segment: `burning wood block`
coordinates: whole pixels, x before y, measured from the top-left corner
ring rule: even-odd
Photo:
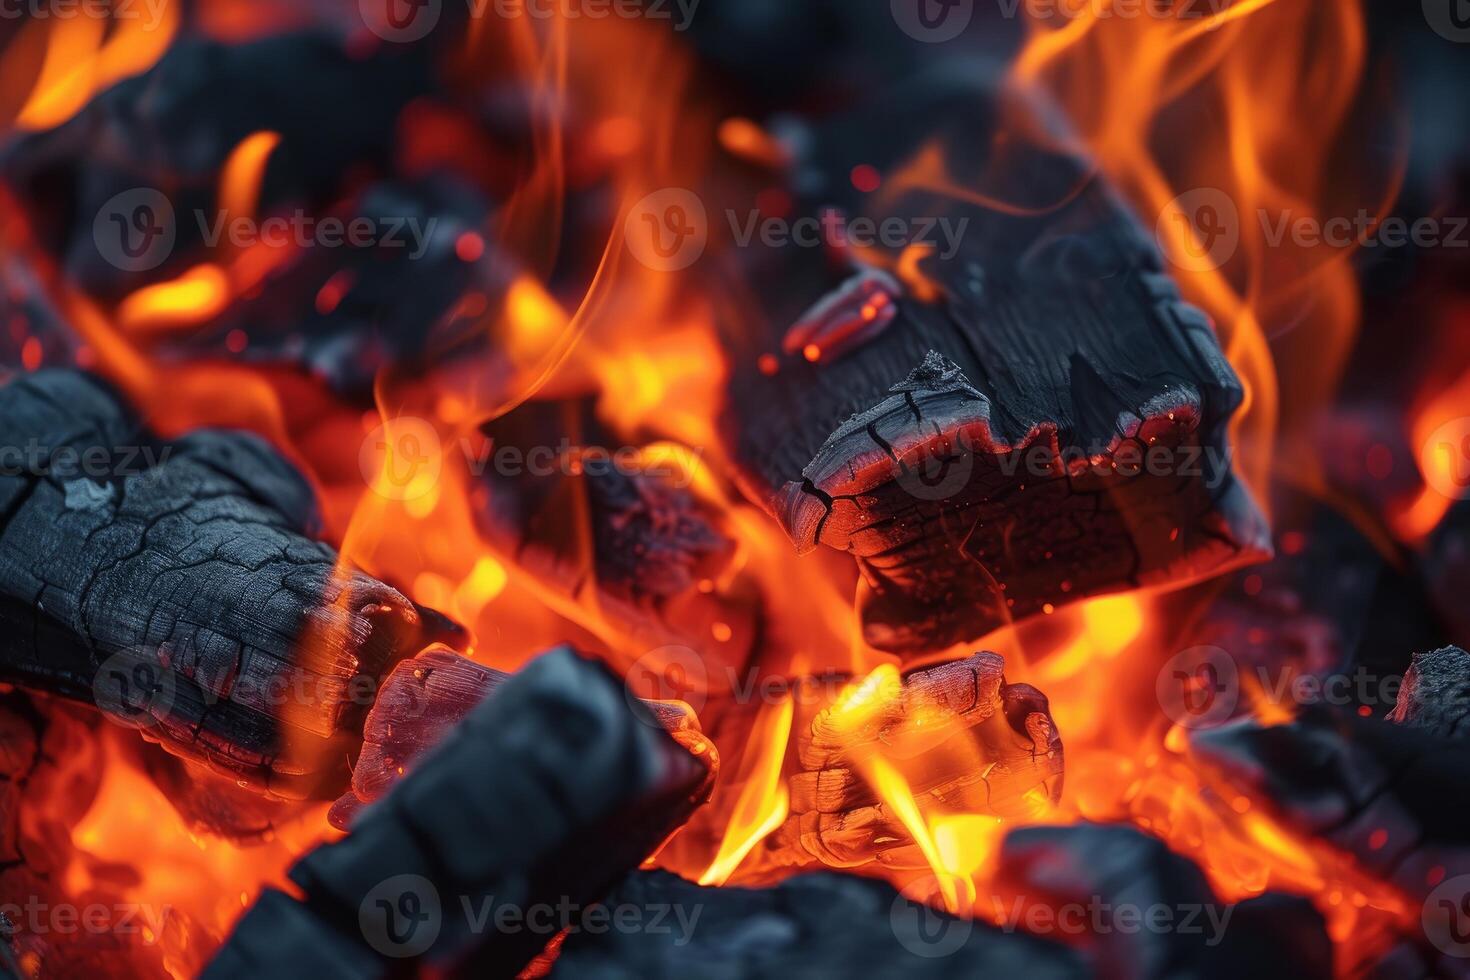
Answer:
[[[996,874],[976,904],[976,912],[1005,926],[1025,929],[1031,922],[1080,948],[1094,976],[1105,976],[1127,963],[1126,975],[1140,977],[1200,976],[1332,978],[1334,952],[1321,916],[1308,900],[1273,893],[1233,905],[1219,900],[1198,865],[1171,851],[1163,842],[1128,826],[1084,825],[1022,828],[1008,834],[999,849]]]
[[[1394,710],[1388,720],[1422,729],[1447,738],[1470,738],[1470,653],[1457,647],[1447,647],[1433,652],[1415,654],[1403,680]]]
[[[729,980],[758,976],[898,976],[919,978],[1025,976],[1031,980],[1079,980],[1090,975],[1082,955],[1062,944],[946,914],[915,897],[905,897],[884,881],[829,871],[798,875],[769,888],[703,887],[663,871],[633,873],[603,900],[609,908],[672,909],[666,930],[640,933],[576,931],[567,937],[555,963],[556,977],[581,978],[698,976],[707,980]]]
[[[597,423],[587,402],[532,402],[483,427],[488,458],[515,461],[514,466],[491,465],[479,478],[476,518],[487,539],[542,582],[617,627],[616,649],[646,651],[672,644],[688,647],[706,661],[743,665],[757,631],[758,598],[737,584],[717,592],[713,583],[724,578],[736,552],[736,542],[720,510],[698,496],[691,485],[699,459],[685,450],[662,456],[645,447],[621,447]]]
[[[878,860],[895,865],[924,860],[913,852],[912,833],[873,786],[885,780],[875,764],[901,777],[921,811],[967,812],[1017,818],[1038,816],[1061,797],[1064,749],[1044,695],[1029,685],[1005,683],[1003,658],[993,653],[978,653],[967,659],[909,673],[898,686],[896,675],[874,674],[858,689],[822,711],[796,739],[800,771],[789,778],[792,816],[773,838],[772,846],[833,867],[852,867]],[[884,676],[894,681],[885,691]]]
[[[862,216],[930,236],[895,253],[830,242],[852,260],[835,274],[798,248],[754,257],[786,285],[764,324],[744,322],[729,331],[733,358],[729,438],[750,495],[766,504],[802,553],[823,545],[851,552],[869,588],[861,610],[866,640],[881,649],[907,653],[936,650],[973,639],[1005,623],[1082,598],[1142,586],[1181,586],[1269,555],[1266,522],[1231,468],[1226,428],[1244,395],[1205,315],[1182,300],[1152,240],[1085,161],[1018,149],[995,139],[1003,107],[993,90],[926,78],[888,101],[813,132],[809,157],[796,169],[822,189],[799,213]],[[929,142],[936,119],[944,157],[989,174],[991,209],[927,189],[947,179]],[[895,186],[873,200],[856,193],[846,177],[860,165],[895,175]],[[785,354],[782,333],[791,322],[803,348]],[[873,295],[877,263],[897,287]],[[887,321],[879,330],[852,326]]]
[[[559,978],[696,975],[721,980],[752,976],[855,975],[926,977],[982,976],[1162,978],[1188,976],[1320,979],[1331,976],[1332,950],[1320,917],[1307,901],[1273,894],[1231,906],[1216,899],[1199,870],[1156,840],[1128,828],[1081,825],[1018,830],[1007,836],[1001,848],[999,881],[967,894],[957,879],[958,917],[934,905],[937,875],[920,875],[897,894],[887,882],[831,872],[800,874],[767,889],[702,887],[661,871],[630,874],[604,901],[611,908],[690,910],[661,934],[581,931],[568,935],[555,964]]]
[[[707,795],[712,774],[709,761],[678,746],[606,670],[564,648],[543,656],[497,686],[405,780],[357,821],[346,839],[311,852],[290,871],[304,898],[299,903],[271,889],[239,923],[205,976],[230,977],[249,974],[303,975],[303,964],[335,964],[334,975],[382,975],[392,961],[462,975],[514,976],[553,939],[559,927],[537,928],[527,910],[537,906],[582,908],[645,858]],[[516,930],[494,929],[496,909],[506,907],[526,917]],[[465,910],[490,909],[479,930]],[[454,691],[463,685],[440,677],[431,686]]]
[[[173,750],[274,796],[292,797],[339,792],[378,678],[399,658],[437,639],[458,642],[460,629],[356,569],[343,567],[332,548],[307,536],[315,522],[313,493],[300,475],[262,441],[248,434],[201,430],[173,443],[158,442],[100,383],[76,373],[42,371],[0,388],[5,443],[20,450],[0,479],[0,679],[90,702]]]
[[[1401,933],[1387,953],[1383,976],[1464,976],[1463,957],[1470,947],[1462,941],[1465,902],[1470,892],[1470,832],[1462,815],[1470,804],[1470,754],[1462,740],[1450,740],[1431,731],[1311,706],[1289,724],[1270,726],[1251,721],[1191,733],[1188,755],[1194,765],[1224,778],[1291,832],[1332,845],[1353,858],[1358,869],[1400,890],[1407,900]],[[1407,718],[1419,712],[1430,686],[1423,680],[1410,686],[1397,714]]]
[[[362,751],[354,768],[351,789],[338,800],[328,816],[333,824],[345,830],[363,808],[384,796],[483,701],[499,691],[512,675],[479,664],[447,648],[438,646],[399,663],[384,681],[382,689],[364,724]],[[718,772],[718,757],[711,742],[702,734],[698,719],[681,702],[641,700],[643,706],[675,741],[706,761],[712,772]]]

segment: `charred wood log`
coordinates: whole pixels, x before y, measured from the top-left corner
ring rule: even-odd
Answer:
[[[1470,893],[1470,827],[1461,816],[1470,804],[1470,753],[1463,741],[1445,738],[1431,731],[1312,705],[1287,725],[1266,726],[1252,720],[1192,733],[1188,754],[1193,763],[1238,787],[1289,830],[1327,843],[1352,856],[1359,869],[1399,889],[1408,901],[1401,935],[1379,966],[1382,976],[1465,976],[1465,902]],[[1353,968],[1366,973],[1374,964],[1356,964]]]
[[[685,914],[664,931],[598,932],[573,928],[561,948],[553,974],[560,977],[675,977],[695,974],[715,980],[756,975],[1005,976],[1080,977],[1084,976],[1317,978],[1331,976],[1331,948],[1320,917],[1306,901],[1270,895],[1233,906],[1218,901],[1197,868],[1156,841],[1126,828],[1080,826],[1018,830],[1004,840],[997,884],[976,896],[961,894],[959,918],[931,905],[937,879],[923,876],[898,893],[881,881],[827,872],[798,875],[770,889],[704,888],[663,872],[636,872],[602,900],[609,909],[668,907]],[[1161,928],[1127,924],[1151,916],[1169,916]]]
[[[1266,523],[1231,469],[1226,428],[1243,395],[1205,314],[1186,304],[1138,222],[1085,161],[995,141],[1004,107],[991,88],[929,77],[810,135],[811,151],[796,169],[821,195],[803,199],[800,214],[862,214],[880,228],[890,221],[930,239],[899,251],[863,250],[857,277],[849,263],[838,286],[814,249],[752,250],[784,287],[765,317],[774,329],[743,322],[731,332],[730,441],[751,495],[766,504],[802,552],[824,545],[850,551],[870,588],[862,613],[867,641],[887,651],[930,651],[973,639],[1007,622],[1084,597],[1142,586],[1185,584],[1267,556]],[[990,173],[992,209],[925,188],[943,179],[941,157]],[[854,192],[846,176],[861,164],[894,175],[897,186],[870,200]],[[945,120],[936,150],[919,155],[935,119]],[[844,229],[835,245],[855,256]],[[920,165],[942,172],[911,175]]]
[[[1470,653],[1456,647],[1447,647],[1439,650],[1415,655],[1404,677],[1393,712],[1388,720],[1426,730],[1441,737],[1462,739],[1470,737]]]
[[[883,881],[832,872],[801,874],[770,888],[703,887],[664,871],[631,874],[601,901],[608,909],[671,910],[665,918],[668,928],[634,933],[573,928],[561,948],[552,975],[566,980],[700,977],[713,980],[758,976],[900,976],[921,978],[1022,975],[1049,980],[1079,979],[1090,975],[1080,953],[1022,932],[1007,932],[933,909],[921,899],[903,896]]]
[[[351,788],[333,807],[328,817],[335,826],[345,829],[364,807],[382,798],[456,728],[481,703],[503,687],[512,675],[482,665],[443,647],[430,649],[409,660],[401,661],[387,677],[363,727],[363,746],[354,768]],[[679,701],[640,701],[642,705],[673,738],[717,772],[718,758],[711,743],[701,732],[698,719]]]
[[[535,660],[478,706],[410,776],[357,822],[346,839],[311,852],[290,871],[303,900],[269,889],[239,923],[205,976],[384,976],[422,965],[454,975],[515,976],[555,936],[556,927],[496,930],[496,909],[477,925],[466,909],[577,907],[592,901],[648,855],[707,795],[711,773],[705,761],[675,744],[607,671],[564,648]]]
[[[304,480],[260,439],[241,433],[201,431],[170,444],[160,443],[100,384],[82,375],[42,371],[0,388],[5,445],[16,448],[23,463],[0,476],[0,679],[92,702],[170,749],[273,795],[290,797],[339,792],[377,681],[396,660],[437,639],[458,640],[458,628],[340,560],[331,548],[307,536],[314,523],[314,497]]]

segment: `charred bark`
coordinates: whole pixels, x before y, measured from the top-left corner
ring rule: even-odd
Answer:
[[[356,569],[342,566],[332,548],[309,537],[315,502],[308,484],[262,440],[240,433],[201,430],[173,443],[159,443],[99,383],[77,374],[43,371],[0,388],[5,443],[24,461],[0,476],[0,679],[88,701],[175,751],[273,795],[293,797],[339,791],[377,680],[396,660],[439,638],[456,639],[458,628]]]
[[[512,675],[477,663],[446,648],[432,648],[397,665],[384,682],[377,699],[364,724],[362,751],[354,767],[351,789],[336,802],[329,815],[332,823],[344,830],[364,807],[378,800],[428,756],[482,702],[500,690]],[[718,771],[718,758],[709,740],[701,732],[698,719],[681,702],[639,701],[673,739]]]
[[[810,134],[813,151],[793,169],[821,191],[804,199],[801,214],[817,215],[824,206],[929,233],[934,244],[885,253],[838,243],[851,261],[834,272],[813,249],[759,250],[752,260],[783,286],[760,322],[730,330],[733,366],[729,439],[751,495],[765,503],[802,552],[824,544],[851,552],[871,590],[862,613],[867,640],[886,651],[926,652],[973,639],[998,626],[1083,597],[1143,586],[1185,584],[1268,555],[1266,523],[1230,467],[1226,427],[1244,397],[1206,316],[1182,300],[1154,245],[1105,182],[1083,160],[995,141],[1004,107],[993,88],[926,78],[888,100]],[[981,169],[991,208],[925,189],[945,180],[941,157]],[[854,192],[846,177],[860,163],[894,175],[894,186],[869,200]],[[943,120],[939,152],[923,152],[935,119]],[[943,220],[950,240],[932,230]]]
[[[1462,816],[1470,805],[1470,751],[1461,740],[1452,740],[1423,729],[1311,705],[1287,725],[1266,726],[1252,720],[1192,734],[1188,753],[1191,763],[1231,781],[1291,832],[1334,846],[1354,858],[1357,869],[1402,891],[1412,912],[1373,976],[1463,976],[1462,921],[1455,922],[1470,883],[1470,830]],[[1350,964],[1350,972],[1368,973],[1369,964]]]
[[[606,670],[563,649],[541,657],[499,687],[398,787],[357,821],[347,839],[309,853],[291,872],[303,900],[269,889],[240,922],[205,975],[218,978],[268,973],[284,976],[379,976],[425,966],[453,975],[514,976],[553,939],[559,927],[534,924],[526,911],[535,906],[582,908],[644,859],[707,795],[711,773],[705,762],[674,743]],[[521,929],[501,930],[483,921],[478,931],[466,910],[486,909],[493,917],[502,906],[527,916]]]
[[[649,456],[646,449],[619,446],[597,422],[587,401],[532,402],[483,427],[484,453],[491,464],[478,477],[477,520],[487,539],[545,584],[616,627],[616,637],[600,637],[618,652],[631,649],[638,655],[670,643],[690,648],[708,663],[744,664],[758,630],[759,597],[740,581],[722,586],[736,551],[735,537],[719,509],[699,497],[691,485],[699,459],[691,455],[684,459]],[[715,623],[729,627],[716,636]]]
[[[1470,738],[1470,653],[1457,647],[1447,647],[1439,650],[1415,655],[1403,681],[1394,710],[1389,716],[1390,721],[1426,730],[1438,736],[1460,739]]]

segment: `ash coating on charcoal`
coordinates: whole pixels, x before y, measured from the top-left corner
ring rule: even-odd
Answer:
[[[171,443],[155,439],[103,383],[78,373],[45,370],[0,386],[0,412],[6,445],[38,447],[33,460],[0,476],[0,679],[96,703],[173,751],[277,796],[337,795],[348,779],[346,760],[359,741],[364,696],[397,659],[438,638],[462,643],[462,630],[351,567],[341,572],[334,549],[310,537],[317,524],[314,495],[305,480],[261,439],[247,433],[200,430]]]
[[[515,976],[555,935],[532,928],[497,930],[464,914],[486,902],[521,909],[561,903],[583,908],[634,867],[708,795],[712,773],[704,761],[677,744],[623,693],[622,684],[604,668],[565,648],[541,656],[495,689],[408,777],[354,823],[350,837],[307,854],[289,873],[303,899],[268,889],[235,928],[204,976],[216,978],[269,974],[288,977],[380,976],[408,963],[430,964],[458,975]]]
[[[939,215],[966,224],[953,257],[931,253],[916,266],[938,298],[922,299],[911,275],[892,323],[863,345],[832,358],[788,356],[771,372],[768,353],[781,349],[780,331],[853,272],[834,269],[819,249],[742,249],[755,281],[780,281],[785,288],[768,291],[768,329],[742,322],[726,331],[734,368],[725,430],[747,491],[778,518],[801,551],[826,544],[853,553],[870,592],[862,607],[865,640],[881,649],[909,654],[941,649],[1013,621],[1090,596],[1156,583],[1198,580],[1269,556],[1266,524],[1231,468],[1225,428],[1244,396],[1205,315],[1182,301],[1155,248],[1120,201],[1085,161],[1048,153],[1011,161],[986,139],[999,127],[1005,105],[992,84],[938,69],[891,90],[861,110],[814,128],[799,171],[821,175],[815,192],[797,196],[802,214],[833,205],[850,214],[872,209],[843,177],[860,161],[888,173],[930,138],[937,119],[946,157],[995,167],[1006,184],[988,192],[1035,212],[1014,215],[908,192],[873,217],[902,219],[914,227]],[[1170,462],[1131,474],[1119,461],[1123,452],[1144,460],[1151,451]],[[1072,472],[1058,456],[1082,452],[1092,464]],[[1005,469],[1008,450],[1020,468]]]

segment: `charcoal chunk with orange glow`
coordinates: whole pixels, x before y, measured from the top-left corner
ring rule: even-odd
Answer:
[[[790,777],[792,815],[774,837],[774,846],[791,849],[804,859],[835,867],[859,866],[875,860],[897,866],[925,867],[926,859],[915,840],[914,814],[965,813],[1035,819],[1060,798],[1063,774],[1063,746],[1044,694],[1029,685],[1005,683],[1003,657],[983,651],[963,660],[912,672],[902,679],[893,669],[875,671],[819,714],[796,740],[800,771]]]
[[[733,322],[725,332],[733,354],[727,435],[746,490],[779,520],[800,553],[825,545],[851,553],[867,587],[860,611],[866,642],[885,651],[921,654],[972,641],[1001,626],[1083,598],[1136,588],[1181,586],[1268,556],[1267,523],[1233,469],[1227,429],[1244,399],[1243,386],[1222,352],[1208,316],[1184,302],[1153,241],[1088,161],[1016,140],[994,140],[1007,108],[986,85],[925,79],[860,113],[816,128],[806,169],[828,176],[821,193],[802,200],[803,214],[852,213],[933,239],[897,249],[860,248],[844,237],[845,264],[792,249],[746,258],[774,283],[766,317]],[[866,200],[839,177],[861,162],[890,174],[882,194]],[[872,306],[852,267],[878,268],[900,290]],[[945,168],[952,159],[983,175],[984,194],[960,189]],[[1045,107],[1026,106],[1027,119],[1047,119]],[[873,158],[875,132],[883,134],[881,159]]]

